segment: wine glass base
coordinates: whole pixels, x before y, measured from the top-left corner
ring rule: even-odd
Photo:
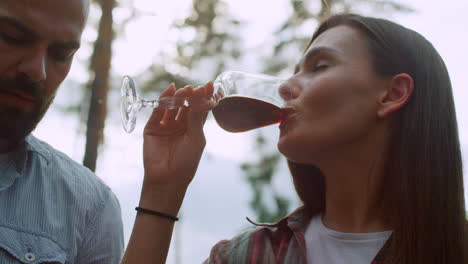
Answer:
[[[126,76],[123,79],[121,87],[121,94],[120,107],[121,119],[124,130],[128,133],[132,132],[134,130],[136,122],[137,113],[139,109],[139,99],[136,92],[135,85],[133,81],[130,77]]]

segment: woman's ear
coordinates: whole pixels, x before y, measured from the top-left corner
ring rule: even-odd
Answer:
[[[414,83],[413,78],[409,75],[405,73],[401,73],[394,76],[389,82],[386,88],[385,92],[382,96],[379,101],[378,118],[384,118],[388,116],[404,106],[409,100],[413,92],[414,88]]]

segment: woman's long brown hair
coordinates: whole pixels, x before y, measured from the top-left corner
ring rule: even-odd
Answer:
[[[414,80],[415,87],[411,98],[405,107],[398,111],[392,128],[380,204],[391,222],[394,229],[388,253],[385,257],[384,263],[415,264],[459,264],[468,263],[466,256],[468,249],[466,243],[466,217],[463,184],[462,162],[455,109],[450,78],[443,60],[431,44],[418,33],[387,20],[366,17],[350,14],[345,14],[332,17],[320,25],[314,34],[309,45],[323,32],[335,26],[349,25],[365,34],[376,73],[385,76],[391,76],[401,73],[408,73]],[[289,162],[289,166],[298,195],[306,207],[314,214],[325,210],[325,180],[319,169],[313,166]]]

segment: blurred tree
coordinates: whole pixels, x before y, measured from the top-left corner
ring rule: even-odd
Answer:
[[[264,72],[272,75],[291,74],[292,68],[300,57],[307,42],[311,36],[314,28],[333,14],[341,12],[355,12],[363,14],[370,12],[374,15],[377,14],[388,15],[395,12],[410,12],[414,11],[409,7],[391,0],[323,0],[319,1],[305,0],[290,0],[292,13],[273,35],[273,39],[267,41],[274,44],[273,54],[269,54],[264,61]],[[290,200],[275,189],[274,184],[275,171],[281,158],[277,151],[271,151],[272,147],[265,145],[270,144],[263,134],[258,133],[255,148],[261,158],[257,161],[245,163],[241,166],[245,173],[253,191],[253,196],[250,203],[251,207],[256,213],[258,222],[274,222],[285,216],[289,212]]]
[[[319,24],[333,14],[344,12],[349,13],[355,12],[361,14],[371,14],[374,16],[379,14],[388,16],[396,12],[411,12],[414,10],[409,7],[391,0],[322,0],[318,1],[308,0],[289,0],[291,5],[292,13],[273,35],[274,50],[272,56],[268,56],[265,62],[265,72],[272,74],[284,73],[286,71],[290,73],[292,69],[291,65],[294,65],[305,47],[305,45],[313,33],[312,30]]]
[[[167,87],[169,83],[174,82],[177,87],[182,87],[189,84],[199,83],[204,80],[212,80],[230,64],[235,62],[241,55],[240,39],[238,33],[241,26],[241,22],[232,17],[229,13],[225,3],[220,0],[192,0],[192,9],[188,17],[175,21],[173,29],[178,38],[175,44],[176,51],[175,56],[165,53],[161,53],[159,63],[152,66],[144,75],[149,76],[143,87],[143,91],[154,91],[156,88],[163,89]]]
[[[159,55],[158,63],[152,65],[148,71],[144,72],[142,78],[146,80],[141,87],[142,93],[147,93],[165,89],[170,83],[174,82],[177,88],[190,84],[192,85],[207,80],[212,80],[225,69],[226,65],[233,63],[240,57],[241,53],[240,39],[238,33],[241,26],[241,22],[233,18],[229,13],[224,2],[220,0],[193,0],[191,11],[187,17],[174,22],[173,32],[178,38],[175,44],[175,55],[165,52]],[[175,263],[180,263],[181,259],[181,248],[180,229],[176,229],[174,236],[174,249]]]
[[[226,65],[240,57],[240,48],[239,39],[236,35],[242,24],[228,13],[225,3],[220,0],[193,0],[192,9],[188,17],[175,21],[173,31],[179,38],[174,45],[177,52],[173,54],[164,51],[159,54],[158,63],[153,64],[149,69],[141,74],[140,78],[145,80],[141,87],[142,94],[164,89],[172,81],[179,87],[200,82],[200,80],[210,80],[223,71]],[[114,0],[96,0],[92,2],[99,7],[101,14],[95,43],[89,66],[90,74],[90,82],[88,92],[89,108],[87,116],[86,133],[86,143],[83,164],[90,169],[94,171],[96,167],[99,146],[103,138],[103,132],[105,124],[107,103],[110,81],[110,68],[112,57],[112,44],[114,40],[114,21],[112,12],[118,3]],[[139,16],[145,12],[136,9],[126,1],[121,2],[127,2],[126,8],[130,9],[130,14],[120,27],[124,27],[126,23]],[[194,69],[203,69],[202,76],[195,77]]]
[[[112,12],[116,4],[116,0],[93,0],[99,5],[101,12],[101,16],[98,29],[98,35],[94,44],[94,48],[89,65],[91,79],[90,80],[89,89],[91,93],[88,113],[85,151],[83,165],[89,168],[90,170],[95,171],[98,154],[98,150],[100,142],[103,136],[103,133],[107,111],[107,97],[109,90],[109,84],[110,68],[112,57],[112,43],[114,39],[113,22],[113,17]]]

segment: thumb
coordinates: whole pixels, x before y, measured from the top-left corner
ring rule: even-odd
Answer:
[[[193,102],[197,102],[190,108],[189,113],[189,129],[193,129],[195,131],[201,131],[206,120],[209,112],[212,109],[217,105],[212,99],[213,91],[214,90],[212,81],[203,86],[194,89],[192,99]]]

